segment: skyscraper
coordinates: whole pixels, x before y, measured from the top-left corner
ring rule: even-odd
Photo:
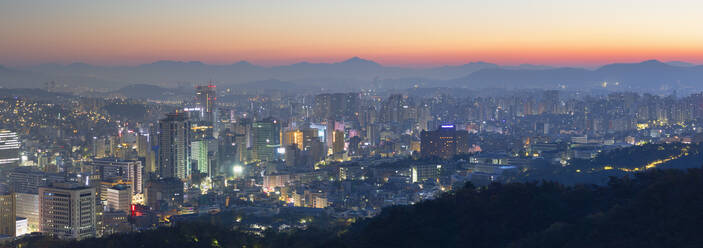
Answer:
[[[234,139],[235,149],[236,147],[236,152],[235,161],[243,162],[248,160],[247,140],[247,136],[245,135],[235,135],[233,139]]]
[[[92,151],[93,156],[97,158],[101,158],[106,156],[106,142],[105,138],[103,138],[93,137],[93,145],[92,143],[93,153]]]
[[[19,148],[20,150],[20,143],[17,134],[8,130],[0,130],[0,166],[11,165],[18,165],[20,161]]]
[[[559,107],[559,91],[555,90],[548,90],[543,93],[542,103],[544,108],[544,113],[554,114],[558,113]]]
[[[295,144],[285,145],[285,162],[286,166],[291,167],[295,167],[296,165],[300,164],[299,160],[301,160],[301,151],[297,145]]]
[[[333,94],[321,94],[315,96],[313,110],[316,117],[320,120],[330,119],[337,120],[352,120],[359,111],[359,93],[335,93]]]
[[[299,150],[304,150],[309,149],[310,144],[312,141],[312,139],[319,139],[319,133],[318,129],[312,128],[305,128],[301,130],[295,130],[286,132],[284,136],[284,141],[283,145],[286,146],[294,144],[298,147]]]
[[[150,149],[150,145],[148,141],[148,136],[140,134],[138,134],[137,137],[137,151],[138,157],[146,158]]]
[[[387,99],[383,101],[379,115],[381,121],[387,123],[393,123],[400,122],[402,119],[403,106],[407,106],[406,103],[406,98],[408,97],[398,94],[392,94]]]
[[[96,236],[96,189],[92,187],[84,187],[79,185],[66,183],[56,183],[50,187],[43,187],[39,188],[40,222],[40,231],[47,235],[63,239],[81,239]]]
[[[303,140],[304,140],[303,136],[303,132],[299,130],[291,130],[293,131],[288,131],[285,133],[283,145],[287,147],[287,146],[292,145],[296,145],[300,151],[304,149],[304,144]]]
[[[190,123],[187,119],[184,113],[180,112],[169,113],[166,118],[159,121],[159,173],[162,178],[177,178],[182,180],[186,180],[190,173],[190,160],[189,156],[190,132]]]
[[[262,161],[269,161],[273,160],[274,156],[275,149],[280,145],[280,127],[278,121],[272,118],[267,118],[263,120],[252,124],[253,144],[253,153],[254,159]]]
[[[208,173],[210,168],[209,163],[209,157],[208,155],[209,151],[208,140],[200,140],[196,141],[191,141],[191,157],[194,166],[198,166],[194,169],[201,173]]]
[[[200,107],[201,115],[201,120],[203,120],[211,123],[215,123],[215,112],[216,90],[216,86],[212,84],[208,84],[207,86],[196,86],[196,104],[199,109]]]
[[[345,141],[344,138],[344,131],[334,130],[333,133],[332,150],[335,157],[343,154],[344,152]]]

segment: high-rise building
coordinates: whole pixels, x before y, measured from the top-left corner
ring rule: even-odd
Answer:
[[[249,158],[248,159],[247,140],[247,136],[245,135],[236,135],[233,137],[235,146],[236,152],[235,160],[241,162],[247,161]]]
[[[301,151],[296,144],[291,144],[286,146],[285,147],[285,162],[286,166],[290,167],[294,167],[299,164],[300,164],[301,156]]]
[[[354,119],[359,110],[359,93],[335,93],[333,94],[324,94],[316,95],[314,99],[313,111],[315,116],[320,120],[332,119],[333,120],[349,120]]]
[[[29,232],[39,232],[39,198],[38,194],[15,193],[16,215],[18,217],[26,218]]]
[[[384,100],[381,106],[380,115],[380,122],[391,123],[401,122],[403,115],[403,106],[407,107],[406,100],[407,97],[399,94],[390,95],[388,99]]]
[[[149,149],[147,153],[147,157],[145,159],[146,164],[145,165],[145,170],[146,174],[153,173],[157,172],[158,170],[158,162],[157,164],[158,158],[157,151],[153,150],[154,149]]]
[[[325,135],[324,140],[320,140],[323,142],[327,145],[329,151],[330,150],[331,150],[333,142],[334,137],[334,133],[336,125],[336,121],[332,120],[327,120],[326,126],[325,129]],[[331,152],[327,152],[325,153],[329,153]]]
[[[427,104],[423,104],[418,107],[418,111],[417,116],[418,114],[417,120],[418,126],[417,126],[419,131],[428,130],[428,124],[432,119],[432,117],[429,106]]]
[[[137,156],[139,157],[146,158],[151,147],[148,141],[148,136],[139,134],[137,137]]]
[[[283,145],[286,146],[294,144],[298,147],[300,151],[308,149],[313,139],[319,139],[319,130],[315,128],[305,128],[300,130],[295,130],[286,132],[284,136],[284,141]]]
[[[122,211],[125,213],[130,213],[131,202],[132,198],[132,191],[129,186],[123,184],[117,185],[111,188],[107,189],[107,204],[108,208],[112,211]]]
[[[322,160],[323,160],[326,155],[325,147],[323,142],[316,138],[311,140],[310,144],[306,149],[306,151],[309,156],[309,163],[313,165],[318,162]]]
[[[0,235],[6,235],[12,237],[16,236],[16,225],[15,198],[14,194],[8,193],[0,193]]]
[[[183,180],[187,180],[190,173],[190,154],[189,150],[190,140],[190,123],[182,112],[169,113],[166,118],[159,121],[159,173],[162,178],[177,178]]]
[[[212,84],[208,84],[207,86],[196,86],[196,103],[201,112],[201,120],[206,121],[211,123],[215,123],[215,112],[216,90],[216,86]]]
[[[19,148],[20,150],[20,144],[19,139],[16,133],[8,130],[0,130],[0,166],[13,165],[19,165],[20,159]]]
[[[255,160],[266,161],[270,161],[274,159],[275,152],[276,148],[280,146],[280,127],[278,121],[272,118],[267,118],[263,120],[252,124],[253,146],[253,155]]]
[[[287,147],[289,145],[296,145],[300,151],[304,149],[304,145],[303,140],[304,142],[303,132],[299,130],[291,130],[293,131],[289,131],[285,132],[284,141],[283,145]]]
[[[558,113],[559,107],[559,91],[555,90],[546,90],[548,91],[544,91],[542,101],[545,113],[554,114]]]
[[[468,132],[465,130],[456,130],[455,125],[441,125],[436,131],[421,131],[421,152],[423,157],[438,157],[446,159],[450,158],[457,154],[468,152]]]
[[[193,167],[194,171],[206,173],[208,164],[207,151],[207,143],[203,140],[197,140],[195,141],[191,141],[190,155],[192,167]]]
[[[225,165],[233,164],[238,161],[237,154],[237,149],[239,144],[237,143],[235,133],[230,129],[225,129],[219,136],[217,140],[217,159],[218,163],[227,164]],[[219,170],[215,173],[222,173]]]
[[[119,157],[120,150],[122,142],[121,141],[121,137],[117,136],[110,136],[108,140],[109,140],[109,156],[118,157]]]
[[[93,156],[97,158],[101,158],[106,156],[106,142],[105,138],[103,138],[93,137],[93,145],[92,143],[93,153],[92,151]]]
[[[208,173],[210,166],[210,157],[208,156],[209,152],[209,142],[206,140],[200,140],[196,141],[191,141],[191,154],[190,156],[194,166],[196,166],[194,169],[200,173]]]
[[[313,128],[304,128],[306,129],[302,129],[303,137],[302,149],[300,150],[308,150],[313,140],[317,140],[319,141],[321,140],[320,133],[319,129]]]
[[[92,166],[94,173],[100,175],[102,180],[121,180],[124,182],[129,182],[132,190],[134,194],[138,194],[142,193],[144,180],[143,173],[143,167],[141,161],[137,160],[124,160],[113,158],[103,158],[99,159],[95,159],[87,163],[88,166]]]
[[[360,155],[360,145],[362,141],[362,139],[358,136],[354,136],[350,138],[349,137],[348,154],[351,156],[356,156]]]
[[[49,187],[39,187],[40,207],[39,211],[40,221],[40,231],[47,235],[63,239],[82,239],[96,236],[96,193],[95,188],[66,183],[56,183]]]
[[[334,130],[333,132],[332,149],[334,155],[335,153],[335,155],[344,153],[345,140],[344,139],[344,131]]]

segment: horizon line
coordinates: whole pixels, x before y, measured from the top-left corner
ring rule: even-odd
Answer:
[[[278,63],[260,63],[254,62],[244,59],[236,61],[224,63],[216,63],[199,60],[158,59],[151,62],[116,64],[92,63],[79,61],[71,62],[52,62],[30,63],[18,65],[10,65],[0,64],[0,67],[17,68],[42,66],[43,65],[51,65],[68,66],[82,64],[91,66],[111,68],[124,67],[135,67],[156,64],[162,62],[169,62],[187,64],[200,64],[210,66],[229,66],[243,63],[258,67],[269,68],[288,66],[299,64],[327,65],[338,64],[355,60],[366,62],[374,63],[384,67],[388,67],[412,69],[428,69],[446,67],[461,66],[471,64],[492,64],[501,67],[540,66],[559,68],[575,68],[594,69],[613,64],[636,64],[651,61],[655,61],[666,64],[675,63],[683,63],[692,66],[698,66],[702,64],[679,60],[674,60],[666,61],[654,58],[642,60],[616,60],[592,65],[588,65],[575,62],[574,64],[560,64],[528,63],[502,64],[481,60],[456,63],[446,63],[442,64],[426,63],[421,62],[400,64],[394,63],[380,63],[372,59],[368,59],[358,56],[353,56],[346,59],[328,59],[319,61],[309,60],[281,61]]]

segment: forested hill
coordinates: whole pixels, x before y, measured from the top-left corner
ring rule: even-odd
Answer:
[[[412,206],[396,207],[387,210],[377,217],[355,225],[349,233],[341,238],[341,242],[350,247],[696,247],[703,243],[703,237],[699,233],[703,218],[703,169],[691,169],[687,171],[675,170],[652,170],[632,178],[612,179],[606,187],[584,186],[565,187],[554,183],[540,183],[493,185],[483,189],[466,188],[437,199]]]
[[[377,217],[358,222],[342,229],[322,229],[313,227],[307,230],[290,233],[267,233],[264,238],[231,230],[227,228],[195,223],[151,231],[76,242],[53,241],[39,238],[23,240],[24,247],[260,247],[623,247],[699,247],[703,242],[703,237],[700,233],[703,216],[703,169],[690,170],[650,170],[620,179],[612,178],[607,186],[579,185],[570,187],[548,182],[534,183],[494,184],[484,188],[475,188],[470,185],[436,199],[413,205],[387,208]]]

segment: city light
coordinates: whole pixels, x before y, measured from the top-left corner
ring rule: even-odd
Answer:
[[[244,171],[244,167],[241,165],[234,165],[233,167],[233,171],[235,175],[241,175]]]
[[[496,5],[490,1],[458,1],[440,4],[395,0],[394,4],[359,1],[336,6],[336,1],[280,3],[245,1],[220,5],[140,4],[137,16],[116,16],[131,22],[114,23],[113,13],[134,13],[133,8],[118,9],[130,3],[45,5],[47,1],[25,1],[21,4],[0,4],[5,30],[0,65],[0,244],[37,247],[67,244],[78,247],[168,246],[257,247],[343,246],[348,247],[379,246],[454,247],[469,244],[488,246],[575,246],[604,247],[633,244],[695,247],[703,241],[696,228],[697,210],[703,208],[702,164],[703,147],[703,48],[700,44],[703,2],[671,5],[667,2],[624,5],[562,1],[539,6],[541,0]],[[184,23],[195,32],[216,32],[215,36],[176,32]],[[558,31],[563,39],[548,39],[549,33]],[[664,12],[676,13],[676,18],[661,18]],[[475,38],[492,37],[490,42],[475,42]],[[625,16],[629,11],[648,18]]]

